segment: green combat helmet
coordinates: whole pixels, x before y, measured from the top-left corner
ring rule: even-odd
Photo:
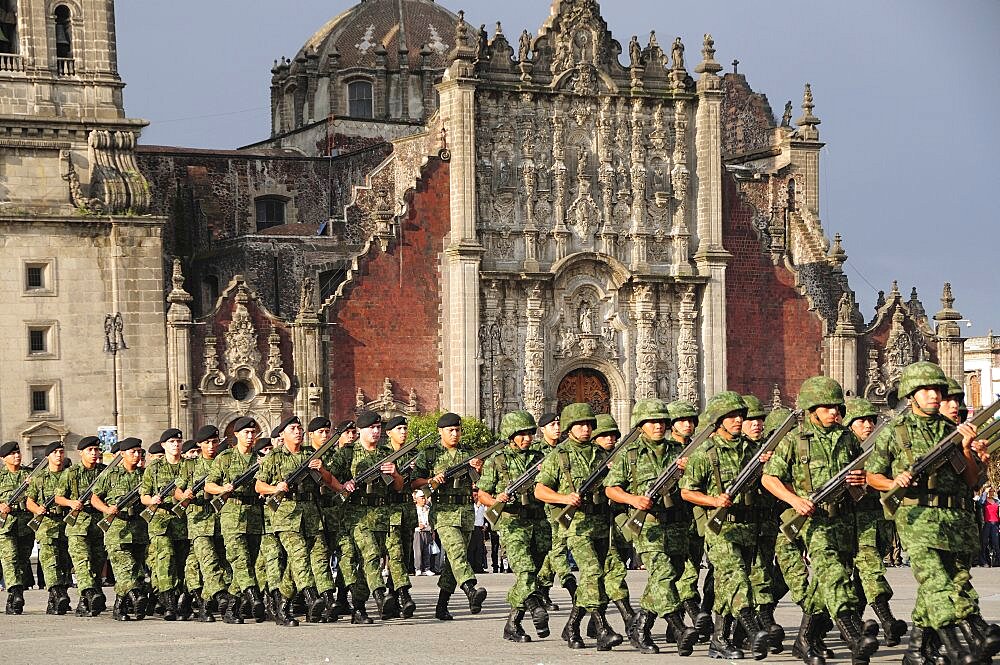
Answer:
[[[792,410],[786,407],[779,407],[772,410],[765,419],[763,436],[767,438],[792,414]]]
[[[693,419],[696,427],[697,426],[699,417],[698,409],[692,404],[683,400],[678,400],[668,404],[668,410],[671,422],[683,419]]]
[[[671,421],[671,415],[667,403],[661,399],[654,398],[650,399],[644,399],[637,401],[632,411],[631,422],[631,427],[641,426],[642,423],[652,420],[664,420]]]
[[[965,391],[963,386],[959,384],[954,378],[947,378],[947,388],[945,391],[943,396],[947,398],[957,399],[961,406],[965,406]]]
[[[797,407],[804,411],[809,411],[819,406],[830,406],[835,405],[840,407],[843,414],[845,407],[845,401],[843,389],[837,381],[829,377],[823,376],[815,376],[805,380],[800,389],[797,399]]]
[[[614,434],[621,435],[621,432],[613,416],[609,414],[597,414],[597,424],[592,433],[592,439],[603,435]]]
[[[854,420],[865,418],[877,418],[879,414],[877,410],[871,402],[862,398],[853,397],[846,400],[846,412],[844,416],[843,423],[844,427],[849,427]]]
[[[910,397],[919,389],[923,387],[937,387],[945,391],[948,387],[948,380],[941,367],[934,363],[926,361],[920,361],[911,364],[904,368],[901,375],[898,388],[898,394],[900,398]]]
[[[591,406],[587,403],[572,403],[563,408],[560,418],[560,426],[564,431],[568,431],[573,425],[588,422],[590,422],[596,426],[596,417]]]
[[[509,440],[516,434],[522,432],[529,432],[533,435],[537,429],[536,423],[532,415],[525,411],[515,411],[505,415],[502,420],[500,430],[500,435],[502,439]]]
[[[703,421],[705,425],[713,428],[713,430],[718,427],[720,422],[727,414],[738,411],[744,414],[747,412],[747,405],[739,393],[732,391],[724,391],[711,398],[706,406],[703,416]]]
[[[747,413],[745,418],[749,419],[764,418],[766,415],[764,408],[760,400],[755,395],[743,395],[743,400],[747,406]]]

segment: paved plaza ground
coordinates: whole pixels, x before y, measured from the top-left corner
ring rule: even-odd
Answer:
[[[557,637],[567,617],[568,598],[561,589],[554,590],[553,599],[563,607],[552,615],[552,636],[520,646],[500,639],[506,614],[505,593],[513,576],[489,573],[479,579],[491,592],[481,615],[471,616],[463,599],[455,595],[451,607],[456,619],[446,623],[433,620],[437,577],[414,577],[414,596],[419,608],[413,619],[355,627],[343,620],[336,624],[281,628],[271,623],[232,626],[221,623],[168,623],[156,618],[127,623],[112,622],[110,612],[95,619],[45,616],[46,591],[28,591],[26,613],[18,617],[0,615],[0,662],[10,665],[113,663],[196,665],[201,663],[250,665],[260,663],[441,663],[552,664],[585,662],[596,663],[650,663],[667,658],[676,663],[679,659],[672,645],[663,644],[664,621],[657,621],[656,638],[663,651],[659,656],[641,656],[626,643],[611,652],[598,653],[594,648],[571,652]],[[975,568],[974,583],[981,596],[984,617],[1000,622],[1000,569]],[[916,591],[910,568],[890,569],[889,578],[896,592],[893,604],[897,614],[908,619]],[[800,617],[797,607],[785,601],[775,614],[789,634],[785,644],[789,646]],[[891,648],[883,646],[872,663],[899,662],[906,644]],[[720,663],[707,658],[707,644],[698,646],[693,656],[683,661],[689,665]],[[828,640],[839,656],[830,663],[849,662],[847,650],[832,631]],[[635,597],[641,593],[646,573],[634,570],[629,581]],[[769,656],[767,663],[798,663],[786,649],[783,654]],[[614,608],[608,615],[619,631],[622,623]],[[529,620],[524,627],[533,635]]]

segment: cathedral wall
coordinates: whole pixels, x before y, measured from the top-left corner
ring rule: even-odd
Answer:
[[[415,192],[411,194],[407,216],[402,223],[402,237],[394,240],[383,253],[374,242],[368,254],[359,258],[360,272],[329,311],[329,342],[330,417],[342,418],[354,415],[358,388],[369,399],[381,393],[384,379],[391,379],[395,400],[406,402],[413,390],[421,412],[433,411],[439,407],[440,373],[440,329],[449,323],[441,320],[440,257],[450,222],[450,165],[433,158],[425,167]]]
[[[729,389],[754,394],[766,402],[776,384],[784,396],[796,395],[802,380],[822,372],[822,322],[810,309],[808,301],[796,288],[794,274],[782,265],[775,265],[764,251],[752,224],[752,208],[743,202],[732,178],[727,173],[724,177],[723,208],[723,246],[733,256],[726,271],[727,331],[727,381]]]

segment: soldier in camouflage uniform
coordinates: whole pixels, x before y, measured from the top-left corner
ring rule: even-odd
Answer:
[[[6,607],[6,615],[18,615],[23,612],[24,602],[23,592],[28,583],[30,554],[34,543],[33,534],[28,524],[31,517],[25,506],[25,499],[23,495],[17,503],[10,503],[11,496],[29,476],[29,471],[21,466],[21,454],[17,442],[8,442],[0,446],[0,456],[3,460],[3,468],[0,472],[0,515],[6,516],[5,522],[0,528],[0,567],[4,572],[8,595]]]
[[[265,503],[264,512],[270,516],[270,528],[287,557],[287,565],[296,589],[303,594],[306,605],[306,621],[320,623],[325,621],[326,601],[334,587],[329,565],[329,555],[323,536],[322,519],[319,510],[319,484],[309,473],[293,488],[289,487],[285,479],[310,458],[312,451],[303,446],[304,430],[298,417],[292,416],[284,420],[278,427],[282,445],[276,447],[261,463],[255,486],[256,491],[266,497],[282,492],[284,496],[276,510]],[[312,459],[307,467],[321,476],[321,483],[329,484],[332,478],[321,459]],[[273,587],[282,587],[282,579],[273,577],[272,568],[268,568],[269,583]],[[293,594],[286,595],[287,588],[282,588],[283,607],[291,601]]]
[[[652,640],[650,633],[657,617],[662,617],[671,625],[680,656],[691,656],[698,632],[684,624],[684,610],[677,589],[677,583],[683,571],[688,554],[688,537],[692,513],[681,501],[676,492],[655,502],[645,495],[649,487],[677,457],[682,448],[668,434],[671,418],[668,405],[660,399],[644,399],[638,401],[632,411],[631,424],[643,431],[638,439],[628,445],[615,460],[605,483],[607,496],[617,504],[649,512],[641,532],[631,541],[649,575],[640,603],[639,613],[629,628],[630,643],[643,653],[658,653],[659,649]],[[683,457],[677,464],[682,468],[689,462]],[[624,523],[629,512],[623,512],[619,522]]]
[[[467,550],[474,524],[473,489],[471,478],[466,473],[444,486],[444,472],[465,460],[471,452],[460,447],[462,429],[460,416],[453,413],[444,413],[437,422],[441,445],[423,449],[415,460],[411,489],[420,489],[435,485],[431,521],[448,559],[438,580],[439,595],[434,616],[440,620],[449,620],[453,618],[448,609],[448,601],[458,585],[467,596],[471,614],[480,613],[487,594],[486,589],[478,586],[474,573],[468,561]],[[475,459],[470,466],[481,474],[484,461]]]
[[[548,615],[537,593],[538,587],[537,574],[551,545],[551,531],[544,508],[527,487],[517,496],[509,496],[505,490],[510,484],[541,463],[545,456],[541,450],[532,448],[532,440],[537,428],[533,417],[526,411],[516,411],[505,415],[501,423],[500,436],[510,442],[510,446],[486,462],[479,483],[478,502],[489,508],[498,502],[504,503],[504,509],[494,526],[498,531],[516,580],[508,591],[507,600],[512,607],[502,634],[505,640],[522,643],[531,641],[521,624],[526,611],[530,612],[538,637],[543,638],[549,636]]]
[[[321,497],[321,502],[328,543],[338,550],[336,585],[336,603],[333,610],[329,614],[331,621],[343,615],[353,615],[353,607],[348,596],[349,589],[360,584],[365,590],[366,597],[368,592],[364,577],[358,574],[358,563],[360,556],[355,545],[347,531],[341,528],[341,520],[344,509],[344,503],[330,487],[323,487]],[[353,449],[357,436],[356,423],[348,420],[340,423],[337,429],[342,430],[336,449],[329,452],[324,459],[324,464],[329,468],[335,464],[334,460],[340,455],[348,455],[347,448]]]
[[[968,416],[968,409],[965,403],[965,392],[963,386],[954,379],[948,377],[948,384],[945,390],[941,401],[940,410],[941,415],[947,418],[957,425],[965,421]]]
[[[562,507],[555,505],[546,505],[546,510],[550,520],[552,546],[547,555],[538,576],[539,586],[539,594],[547,611],[554,611],[560,608],[550,600],[550,591],[557,576],[563,588],[567,590],[571,598],[575,595],[577,583],[570,567],[568,558],[567,535],[555,519]],[[542,437],[533,445],[547,455],[552,453],[560,443],[561,426],[558,414],[546,413],[539,418],[538,425]]]
[[[322,519],[325,538],[332,563],[336,553],[339,549],[339,539],[340,521],[343,503],[329,486],[323,485],[320,489],[319,508]],[[329,418],[318,416],[309,421],[307,428],[307,434],[310,444],[314,449],[323,445],[332,434],[332,424]],[[327,622],[337,622],[343,612],[335,597],[331,596],[327,601],[325,618]],[[332,450],[324,457],[324,464],[327,468],[331,468],[336,450]],[[343,576],[338,574],[335,580],[336,591],[340,593],[343,586]],[[343,591],[346,603],[346,587]]]
[[[580,579],[568,621],[562,635],[571,649],[579,649],[585,646],[580,634],[580,625],[584,615],[590,611],[598,628],[597,648],[604,652],[622,643],[622,636],[616,633],[608,623],[605,614],[608,601],[604,586],[605,562],[609,546],[610,522],[610,508],[601,483],[596,484],[586,495],[579,494],[576,489],[595,471],[605,465],[605,452],[591,442],[591,434],[596,425],[596,417],[589,404],[575,403],[564,407],[559,423],[570,432],[565,441],[552,453],[546,457],[538,474],[534,492],[537,499],[558,506],[574,506],[579,510],[567,529],[567,545],[573,553],[580,572]]]
[[[745,466],[752,461],[758,446],[742,435],[743,419],[749,409],[739,393],[728,391],[714,396],[707,404],[701,424],[714,431],[704,446],[693,454],[679,483],[684,500],[706,509],[729,508],[728,515],[718,534],[706,528],[705,534],[707,554],[715,569],[715,627],[709,649],[709,657],[740,658],[742,654],[731,641],[731,617],[736,618],[749,638],[749,647],[756,660],[766,657],[769,649],[769,636],[755,612],[758,603],[751,588],[750,573],[754,563],[757,544],[757,510],[753,503],[754,492],[746,492],[734,498],[726,494],[726,489]]]
[[[889,538],[888,520],[884,518],[884,513],[876,493],[867,493],[855,506],[858,540],[858,551],[854,563],[858,585],[878,618],[888,646],[897,646],[906,631],[906,623],[894,617],[888,601],[893,597],[893,591],[885,577],[884,557],[887,553]],[[878,412],[872,403],[862,398],[848,398],[846,402],[846,410],[843,423],[855,436],[859,444],[863,444],[875,428]]]
[[[33,479],[27,492],[27,509],[42,521],[35,533],[35,538],[39,544],[39,560],[49,592],[46,614],[64,615],[69,611],[71,602],[67,590],[71,582],[71,565],[63,521],[64,513],[63,509],[54,504],[54,498],[66,472],[64,467],[65,450],[61,441],[55,441],[44,449],[44,463],[47,468]]]
[[[798,407],[806,413],[804,424],[787,435],[765,466],[762,482],[765,488],[801,515],[809,516],[800,533],[810,560],[815,582],[815,592],[811,601],[807,596],[806,610],[797,642],[802,644],[804,662],[821,663],[825,657],[818,642],[823,625],[820,609],[825,609],[836,621],[851,650],[853,663],[867,663],[878,648],[878,640],[862,633],[861,608],[851,577],[857,544],[853,503],[849,495],[833,504],[815,507],[808,497],[861,453],[857,441],[839,422],[845,411],[843,388],[830,377],[817,376],[803,382],[797,400]],[[847,475],[847,484],[865,486],[865,476],[860,470]]]
[[[85,506],[79,499],[105,468],[100,462],[101,455],[100,440],[94,436],[88,436],[81,439],[77,445],[81,458],[80,464],[72,466],[62,476],[62,481],[56,492],[56,504],[66,509],[68,513],[75,514],[75,524],[65,526],[68,552],[80,591],[80,597],[76,611],[77,616],[98,616],[106,607],[106,598],[101,588],[101,574],[107,559],[104,543],[104,535],[97,525],[99,512],[88,502]]]
[[[971,492],[978,485],[981,466],[988,458],[981,441],[976,441],[975,428],[966,423],[957,426],[962,438],[960,450],[966,467],[960,474],[947,462],[933,473],[914,478],[909,470],[915,460],[929,451],[945,436],[956,429],[955,423],[940,414],[941,395],[948,391],[948,381],[940,367],[922,360],[903,369],[898,390],[900,398],[910,398],[910,408],[885,428],[876,441],[874,451],[867,461],[868,483],[877,490],[885,491],[898,487],[909,488],[894,517],[901,542],[909,557],[918,585],[908,650],[903,661],[909,665],[922,665],[934,662],[937,654],[937,641],[941,644],[950,663],[988,662],[1000,649],[1000,628],[984,621],[971,588],[969,560],[978,543]]]
[[[409,488],[411,479],[408,471],[404,472],[400,469],[404,479],[404,488],[400,491],[390,490],[387,498],[388,530],[385,543],[390,587],[389,593],[395,594],[402,618],[411,618],[417,607],[410,594],[411,584],[407,570],[412,568],[412,540],[416,522],[416,508],[411,496]],[[390,445],[393,451],[398,451],[406,444],[408,432],[408,422],[404,417],[398,416],[389,420],[384,427]]]
[[[141,440],[130,437],[122,440],[118,444],[122,459],[121,465],[115,468],[100,480],[95,488],[91,501],[92,506],[112,522],[105,533],[104,542],[116,581],[115,589],[116,597],[112,616],[117,621],[140,620],[145,617],[147,609],[147,596],[144,565],[147,556],[148,542],[147,524],[139,515],[138,502],[120,512],[117,504],[133,490],[141,486],[143,472],[139,466],[142,455]]]

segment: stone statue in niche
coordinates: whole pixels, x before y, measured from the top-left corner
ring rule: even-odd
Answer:
[[[528,59],[530,51],[530,45],[532,37],[530,33],[525,29],[520,36],[518,55],[521,62],[526,62]]]
[[[592,61],[592,57],[591,36],[589,32],[585,30],[581,30],[576,32],[573,38],[573,56],[576,63],[588,63]]]
[[[580,306],[578,314],[578,319],[579,329],[582,334],[592,334],[594,329],[594,310],[592,304],[585,300]]]
[[[551,191],[552,185],[552,157],[547,153],[542,153],[536,165],[537,185],[538,192],[547,192]]]
[[[682,70],[685,68],[684,59],[684,52],[685,48],[680,37],[677,37],[674,42],[671,49],[672,61],[672,68],[676,70]]]
[[[507,155],[502,153],[498,158],[497,171],[498,172],[497,181],[499,189],[507,189],[511,187],[513,175],[512,168]]]
[[[633,35],[629,45],[630,64],[633,68],[641,66],[642,62],[642,50],[636,35]]]
[[[665,166],[662,162],[658,161],[653,164],[652,172],[653,188],[654,192],[667,192],[669,188],[668,175],[667,175]]]

